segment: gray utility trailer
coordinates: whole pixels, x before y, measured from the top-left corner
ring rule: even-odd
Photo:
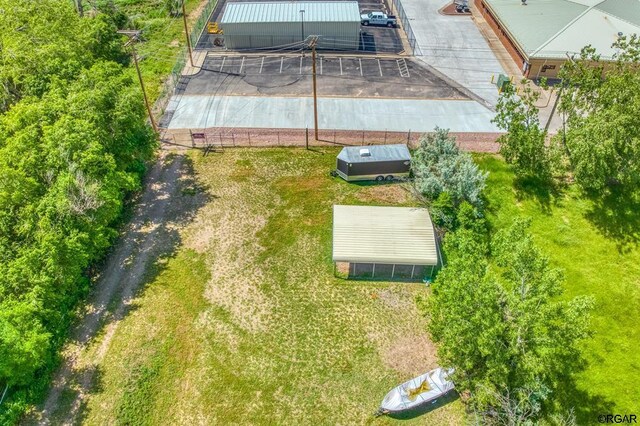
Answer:
[[[348,181],[361,181],[366,180],[387,181],[391,181],[398,178],[404,178],[409,177],[411,165],[411,155],[406,145],[402,144],[396,144],[392,145],[385,145],[344,147],[337,157],[337,165],[336,174]]]

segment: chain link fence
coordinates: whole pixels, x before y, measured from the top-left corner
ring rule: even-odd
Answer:
[[[411,148],[417,148],[422,133],[409,131],[405,132],[354,130],[320,130],[316,141],[313,129],[215,128],[208,129],[182,129],[166,130],[162,135],[162,142],[167,146],[189,149],[200,149],[206,152],[235,148],[303,147],[354,146],[359,146],[393,144],[404,144]],[[459,146],[465,150],[480,152],[497,152],[499,146],[495,143],[499,133],[452,133],[457,139]]]
[[[403,28],[407,36],[409,44],[412,50],[412,54],[415,56],[420,56],[422,54],[418,45],[417,44],[416,39],[410,24],[407,16],[400,0],[392,0],[395,10],[397,14],[397,18],[401,21]]]

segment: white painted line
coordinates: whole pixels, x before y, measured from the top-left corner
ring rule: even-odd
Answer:
[[[241,75],[242,71],[244,65],[245,59],[244,55],[242,58],[242,60],[239,72]]]
[[[381,66],[380,61],[378,58],[377,60],[379,67],[380,76],[382,77],[383,75]]]
[[[300,74],[302,74],[302,68],[303,60],[303,56],[301,56],[300,59],[299,75]]]
[[[361,58],[358,58],[360,71],[360,75],[363,76],[363,72]]]
[[[323,72],[323,58],[324,57],[320,56],[320,73],[322,76]]]
[[[400,60],[396,60],[400,76],[400,77],[404,77],[402,70],[400,66]]]
[[[343,75],[343,71],[341,57],[339,57],[340,69],[340,73],[341,77]]]
[[[222,72],[226,58],[226,57],[227,56],[223,57],[223,62],[222,60],[221,66],[219,71]]]
[[[283,65],[284,57],[281,57],[281,60],[280,71],[278,72],[282,73]]]
[[[260,67],[260,70],[259,72],[261,75],[262,71],[265,57],[263,55]]]

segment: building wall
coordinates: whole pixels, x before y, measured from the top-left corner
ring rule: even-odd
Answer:
[[[491,14],[490,10],[483,0],[474,0],[474,4],[478,11],[480,12],[501,42],[512,58],[521,70],[525,70],[525,66],[527,61],[523,53],[521,53],[513,41],[509,37],[507,31],[503,28],[498,20]]]
[[[343,50],[358,50],[360,42],[360,22],[305,22],[303,26],[302,22],[264,23],[225,23],[221,25],[224,32],[225,47],[229,49],[254,49],[276,47],[299,42],[313,35],[322,35],[317,44],[318,49]]]
[[[562,65],[566,62],[565,60],[549,59],[533,59],[531,62],[528,77],[534,79],[545,77],[550,78],[556,78],[559,72]]]

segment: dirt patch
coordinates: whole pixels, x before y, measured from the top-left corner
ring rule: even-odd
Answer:
[[[394,205],[410,203],[413,199],[410,192],[404,185],[395,183],[397,184],[386,184],[372,185],[367,187],[361,191],[358,192],[357,199],[364,202],[372,202],[384,204]]]
[[[426,334],[415,334],[400,337],[389,342],[389,344],[380,351],[380,355],[384,363],[393,369],[409,377],[413,377],[420,374],[437,367],[436,349],[433,344],[428,338]]]

